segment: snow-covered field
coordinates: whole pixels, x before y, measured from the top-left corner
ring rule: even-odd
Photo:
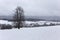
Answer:
[[[44,27],[40,27],[28,28],[24,28],[24,27],[20,29],[18,29],[16,28],[17,29],[12,28],[14,29],[10,29],[0,30],[0,40],[60,40],[60,25],[57,25],[55,26]],[[45,23],[50,24],[48,23],[53,23],[51,22],[42,21],[36,22],[26,21],[26,24],[37,23],[39,23],[41,25]],[[3,20],[0,20],[0,24],[7,24],[5,25],[9,24],[12,25],[12,22],[7,21]],[[60,22],[52,22],[55,23],[59,23],[60,24]]]
[[[0,40],[60,40],[60,26],[53,26],[49,27],[40,27],[30,28],[26,28],[16,29],[4,30],[0,30]]]
[[[47,26],[56,25],[60,25],[60,22],[56,22],[50,21],[35,21],[37,22],[31,21],[25,21],[26,25],[29,26],[44,26],[49,25]]]
[[[5,25],[9,24],[12,25],[13,22],[5,20],[0,20],[0,24],[7,24]]]
[[[60,25],[60,22],[56,22],[50,21],[25,21],[25,26],[29,27],[28,26],[30,27],[35,26],[39,26],[44,25],[42,26],[46,25],[50,25],[48,26],[53,25]],[[4,24],[9,25],[7,24],[12,25],[13,25],[13,22],[5,20],[0,20],[0,24]]]

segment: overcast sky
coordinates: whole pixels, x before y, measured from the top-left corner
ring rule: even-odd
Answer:
[[[25,15],[29,15],[30,16],[31,15],[32,16],[36,15],[34,16],[60,16],[60,0],[0,0],[0,15],[9,15],[13,14],[14,10],[17,6],[20,6],[24,9]]]

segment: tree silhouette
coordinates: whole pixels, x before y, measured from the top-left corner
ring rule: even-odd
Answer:
[[[24,13],[23,8],[19,7],[17,7],[15,12],[14,17],[15,22],[13,23],[15,23],[15,27],[19,29],[23,27],[24,25],[24,21],[25,21],[24,17]]]

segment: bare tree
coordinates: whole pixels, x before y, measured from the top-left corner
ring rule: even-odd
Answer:
[[[15,27],[19,29],[24,26],[24,21],[25,21],[24,17],[24,13],[23,8],[19,7],[17,7],[15,12],[14,17],[15,22],[14,22],[16,26]]]

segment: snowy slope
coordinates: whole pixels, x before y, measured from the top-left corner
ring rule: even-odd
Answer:
[[[48,25],[49,25],[50,27],[51,23],[55,25],[60,25],[60,22],[56,22],[48,21],[25,21],[25,26],[28,27],[28,26],[31,27],[35,26],[39,26],[43,25],[41,26]],[[5,20],[0,20],[0,24],[4,24],[8,25],[8,24],[13,26],[13,22]]]
[[[40,27],[30,28],[26,28],[16,29],[4,30],[0,30],[0,40],[60,40],[60,26],[53,26],[49,27]]]
[[[12,25],[13,22],[12,22],[5,20],[0,20],[0,24],[7,24],[5,25],[9,24]]]

